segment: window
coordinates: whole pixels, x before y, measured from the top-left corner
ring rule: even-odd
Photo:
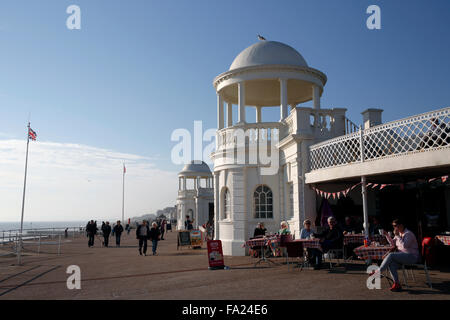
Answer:
[[[289,216],[291,219],[294,215],[294,197],[293,193],[294,193],[293,183],[289,183],[288,185],[289,195]]]
[[[254,193],[254,202],[255,218],[273,218],[273,201],[272,192],[270,188],[264,185],[257,187]]]
[[[226,219],[231,219],[231,198],[229,190],[226,188],[224,192],[224,213],[223,217]]]

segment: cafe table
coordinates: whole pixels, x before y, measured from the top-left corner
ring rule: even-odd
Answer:
[[[321,239],[315,238],[313,239],[301,239],[293,240],[293,242],[302,242],[303,246],[303,248],[312,248],[321,249],[320,240]]]
[[[363,234],[346,234],[343,241],[345,246],[346,245],[353,243],[357,243],[356,244],[360,243],[364,243],[365,235]],[[374,234],[369,236],[369,240],[372,241],[381,243],[383,242],[387,242],[386,237],[378,234]]]
[[[388,253],[394,249],[396,247],[385,245],[380,245],[378,246],[372,245],[368,246],[361,246],[354,249],[355,254],[361,259],[364,260],[382,260],[384,255]]]
[[[265,248],[271,244],[269,243],[279,241],[279,236],[275,235],[270,235],[272,236],[266,236],[264,237],[251,239],[246,241],[243,247],[247,247],[252,249],[256,247],[257,248],[261,248],[262,254],[261,258],[255,263],[255,268],[258,263],[266,262],[276,264],[276,263],[266,258],[265,253]]]
[[[450,235],[436,235],[435,238],[444,245],[446,246],[450,246]]]

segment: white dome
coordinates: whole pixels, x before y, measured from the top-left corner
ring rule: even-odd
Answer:
[[[261,41],[254,44],[244,50],[236,57],[231,65],[229,70],[232,70],[245,67],[261,65],[289,65],[305,67],[308,66],[305,60],[294,48],[282,43],[274,41]]]
[[[179,174],[179,176],[193,177],[196,176],[210,176],[212,175],[211,171],[209,167],[205,162],[201,161],[202,162],[193,160],[188,164],[185,165],[183,169]]]

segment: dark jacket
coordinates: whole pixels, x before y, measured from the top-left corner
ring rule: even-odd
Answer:
[[[98,229],[97,230],[96,224],[90,223],[88,223],[86,227],[86,232],[89,234],[95,235],[96,234]]]
[[[111,226],[106,224],[102,226],[102,231],[104,236],[109,236],[111,232]]]
[[[140,225],[137,227],[136,234],[136,238],[139,239],[142,237],[140,233],[142,227],[144,227],[144,225]],[[143,237],[148,239],[150,236],[150,229],[148,225],[145,225],[146,230],[147,228],[146,234],[147,235]]]
[[[323,239],[332,242],[332,246],[337,248],[342,247],[343,243],[343,233],[342,229],[338,226],[335,226],[332,230],[328,227],[321,233],[317,234],[313,234],[318,238]]]
[[[149,239],[152,240],[160,240],[159,237],[160,236],[160,232],[159,228],[151,228],[150,230],[150,234]]]
[[[123,231],[124,230],[122,225],[116,225],[114,228],[114,233],[117,235],[115,236],[120,236]]]
[[[266,232],[266,228],[260,229],[262,228],[255,228],[253,237],[264,236]]]

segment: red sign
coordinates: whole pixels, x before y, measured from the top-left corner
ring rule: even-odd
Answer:
[[[208,240],[207,243],[208,254],[209,266],[212,267],[224,267],[223,253],[222,248],[222,244],[220,240]]]

